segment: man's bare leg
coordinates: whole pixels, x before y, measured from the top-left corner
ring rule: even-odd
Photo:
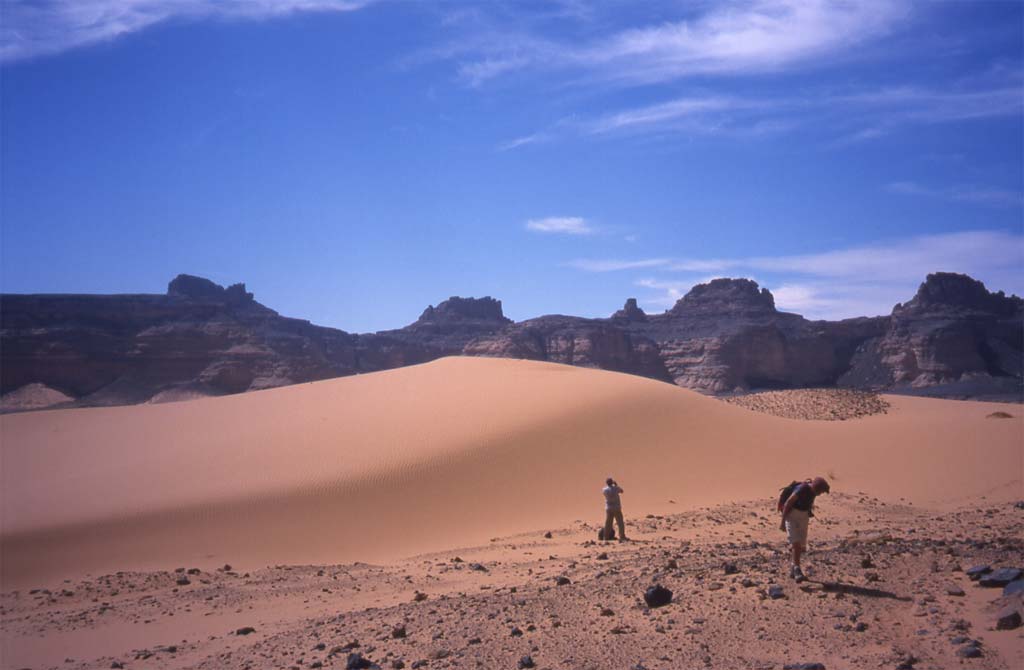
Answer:
[[[801,558],[805,550],[804,544],[799,543],[792,543],[792,557],[793,565],[791,569],[791,574],[798,582],[803,581],[804,577],[800,565]]]

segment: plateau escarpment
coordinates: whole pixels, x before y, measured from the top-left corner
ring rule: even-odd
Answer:
[[[632,298],[608,319],[553,315],[515,322],[504,316],[499,299],[454,297],[426,309],[415,322],[403,328],[369,334],[354,334],[283,316],[257,302],[241,283],[225,288],[203,278],[181,275],[170,282],[166,295],[5,295],[0,298],[0,381],[6,411],[52,406],[116,405],[235,393],[405,366],[452,355],[489,356],[549,361],[641,375],[709,393],[728,393],[759,389],[839,386],[849,388],[917,392],[964,397],[1020,398],[1024,360],[1024,300],[988,291],[981,283],[962,274],[930,274],[911,301],[896,306],[890,316],[816,322],[776,309],[772,293],[748,279],[718,279],[696,286],[665,313],[647,315]]]
[[[838,381],[843,386],[930,390],[950,395],[971,396],[1002,393],[1019,396],[1021,391],[1022,351],[1024,300],[1016,296],[1006,296],[1002,291],[990,293],[982,283],[964,275],[938,272],[929,276],[911,301],[895,306],[884,332],[865,341],[856,352],[849,369]]]

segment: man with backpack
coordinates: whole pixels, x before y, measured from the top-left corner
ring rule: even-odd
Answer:
[[[626,540],[624,525],[624,518],[622,512],[620,496],[624,491],[613,478],[609,477],[606,481],[606,486],[602,492],[605,498],[606,504],[606,520],[601,539],[608,541],[614,537],[613,522],[617,523],[619,531],[619,541],[621,542]]]
[[[790,576],[798,582],[802,582],[805,578],[800,566],[801,558],[806,549],[809,518],[813,516],[813,504],[816,497],[821,494],[830,492],[829,483],[821,476],[801,482],[793,482],[782,490],[778,503],[778,509],[781,513],[781,529],[787,531],[787,538],[792,548],[792,564]]]

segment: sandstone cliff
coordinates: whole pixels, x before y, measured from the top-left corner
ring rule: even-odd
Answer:
[[[633,298],[607,320],[551,315],[516,323],[505,317],[499,300],[454,297],[427,309],[408,327],[370,334],[352,334],[285,317],[257,302],[241,283],[225,288],[203,278],[181,275],[170,282],[166,295],[5,295],[0,298],[0,385],[6,410],[18,409],[17,398],[31,398],[30,408],[50,397],[64,406],[114,405],[241,392],[415,364],[450,355],[499,356],[552,361],[641,375],[712,393],[768,388],[827,386],[933,392],[962,397],[1021,396],[1024,309],[1020,298],[988,292],[981,283],[963,275],[931,274],[912,300],[895,308],[891,316],[826,322],[777,311],[771,293],[747,279],[720,279],[696,286],[664,314],[646,315]]]
[[[838,381],[843,386],[897,389],[932,389],[948,395],[973,396],[1020,392],[1022,366],[1022,323],[1024,319],[1024,301],[1015,296],[1006,297],[1002,292],[990,293],[981,282],[962,274],[936,273],[928,276],[912,300],[895,306],[885,332],[864,342],[852,360],[850,369]]]

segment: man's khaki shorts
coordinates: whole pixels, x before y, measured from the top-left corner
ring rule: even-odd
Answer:
[[[788,541],[791,544],[795,544],[806,545],[808,532],[809,514],[807,512],[796,509],[792,509],[786,517],[786,526]]]

